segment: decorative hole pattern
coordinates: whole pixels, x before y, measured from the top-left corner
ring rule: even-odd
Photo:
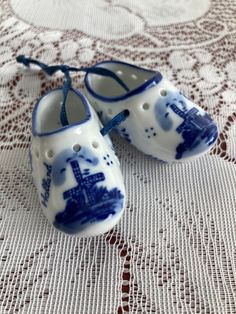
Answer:
[[[111,159],[109,154],[107,154],[107,155],[103,157],[104,161],[106,162],[107,166],[109,166],[113,165],[113,161]]]
[[[145,131],[145,133],[148,138],[154,137],[158,134],[157,133],[154,128],[155,127],[149,127],[151,128],[146,128]]]

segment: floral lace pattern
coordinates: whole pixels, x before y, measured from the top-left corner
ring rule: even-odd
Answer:
[[[161,25],[165,25],[194,20],[206,13],[210,4],[209,0],[188,0],[168,1],[164,0],[158,1],[152,0],[148,0],[144,2],[136,2],[129,0],[112,0],[82,1],[70,0],[66,2],[61,1],[43,0],[37,3],[32,0],[24,1],[20,3],[16,0],[11,0],[13,11],[26,21],[38,26],[62,29],[79,29],[88,35],[109,39],[115,39],[130,36],[144,31],[146,25],[153,27]],[[66,10],[71,19],[63,19],[64,10]],[[43,9],[47,7],[47,12]]]
[[[235,220],[236,108],[236,5],[234,0],[200,0],[123,1],[111,0],[82,1],[31,1],[2,0],[0,6],[0,150],[0,163],[2,178],[0,185],[0,312],[43,313],[89,313],[236,313],[235,290]],[[125,179],[128,196],[127,208],[120,224],[108,234],[91,239],[70,238],[58,233],[49,226],[40,210],[36,195],[26,163],[31,131],[31,113],[36,100],[47,91],[62,84],[63,78],[59,73],[50,78],[37,69],[28,70],[15,63],[15,56],[25,54],[51,64],[64,63],[74,66],[87,65],[106,59],[118,59],[159,70],[189,97],[210,113],[217,122],[219,133],[218,142],[209,155],[191,164],[181,165],[162,165],[148,158],[117,137],[113,139]],[[83,89],[82,75],[73,76],[73,83]],[[68,18],[54,19],[63,14]]]

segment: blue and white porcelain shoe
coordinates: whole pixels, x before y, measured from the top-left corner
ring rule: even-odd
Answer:
[[[72,88],[69,73],[73,69],[66,66],[54,66],[50,67],[35,60],[19,56],[17,61],[28,66],[32,63],[41,67],[49,76],[59,70],[65,73],[66,78],[64,87],[52,90],[41,98],[36,105],[33,112],[32,131],[32,139],[30,151],[33,176],[42,208],[49,221],[57,228],[66,233],[81,236],[92,236],[104,233],[115,226],[121,218],[124,209],[125,199],[125,189],[118,159],[114,152],[109,137],[106,133],[110,130],[109,125],[103,128],[96,113],[82,93]]]
[[[101,120],[105,123],[122,111],[126,110],[129,114],[128,118],[121,124],[117,128],[119,134],[141,151],[156,158],[166,162],[179,161],[186,161],[194,159],[210,150],[216,141],[218,134],[216,125],[210,116],[204,110],[187,98],[175,87],[158,72],[138,67],[127,63],[116,61],[104,61],[93,66],[94,70],[100,68],[111,71],[119,77],[119,81],[114,78],[103,76],[99,76],[91,72],[86,73],[85,80],[85,85],[87,92],[87,96],[93,106],[98,113]]]

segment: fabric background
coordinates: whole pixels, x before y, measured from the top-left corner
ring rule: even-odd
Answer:
[[[1,0],[0,7],[0,175],[0,313],[80,313],[101,313],[105,314],[122,313],[196,313],[217,314],[236,313],[236,211],[236,2],[232,0],[149,0],[145,1],[125,0],[66,0]],[[115,58],[158,70],[213,116],[219,126],[219,138],[217,144],[209,154],[191,163],[166,165],[152,160],[116,136],[112,137],[121,165],[127,190],[128,200],[124,215],[120,223],[110,232],[101,236],[87,239],[80,239],[63,235],[51,227],[42,213],[27,163],[32,109],[39,96],[62,83],[62,75],[48,77],[38,70],[28,70],[15,63],[15,57],[19,54],[25,54],[51,64],[64,63],[71,65],[91,65],[99,60]],[[75,85],[82,87],[82,78],[75,75],[73,79]]]

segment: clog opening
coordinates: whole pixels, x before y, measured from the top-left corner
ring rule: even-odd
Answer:
[[[63,93],[61,89],[59,89],[51,92],[41,98],[38,104],[34,115],[33,124],[33,129],[38,135],[42,135],[46,133],[57,131],[63,127],[61,123],[60,116],[63,98]],[[66,112],[69,125],[76,124],[82,122],[88,118],[88,114],[86,111],[85,105],[81,98],[78,94],[71,90],[68,94],[66,104]]]
[[[129,89],[131,91],[136,89],[155,76],[155,72],[131,66],[125,64],[119,63],[107,62],[109,63],[102,63],[97,67],[107,68],[118,76],[125,84]],[[109,77],[102,76],[95,74],[88,74],[87,79],[87,83],[92,90],[97,94],[103,97],[112,98],[122,96],[128,92],[114,79]]]

